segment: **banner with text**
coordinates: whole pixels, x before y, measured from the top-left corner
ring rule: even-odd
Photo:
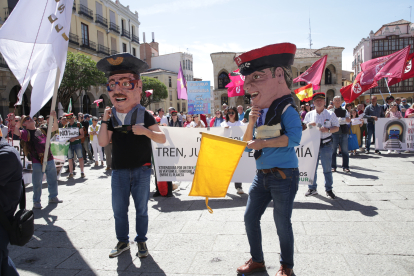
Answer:
[[[402,150],[400,151],[409,150],[414,151],[414,118],[397,119],[385,118],[379,118],[375,123],[375,145],[376,149],[381,150]]]
[[[74,137],[80,136],[79,135],[79,128],[59,128],[59,136],[57,139],[60,143],[64,143]]]
[[[188,113],[193,114],[210,114],[210,100],[211,96],[210,81],[188,81],[187,84],[188,106]]]
[[[194,175],[200,144],[201,135],[200,132],[207,132],[211,134],[239,140],[241,140],[246,130],[246,126],[239,127],[223,128],[219,127],[207,129],[160,127],[166,136],[167,140],[165,144],[160,144],[152,142],[152,147],[157,177],[157,181],[192,181]],[[320,142],[320,132],[316,129],[308,129],[302,132],[302,139],[300,145],[295,148],[297,156],[299,160],[300,184],[308,185],[313,182]],[[232,179],[232,182],[252,183],[256,172],[256,166],[252,151],[250,152],[244,152]],[[226,162],[226,160],[217,160],[217,162]]]

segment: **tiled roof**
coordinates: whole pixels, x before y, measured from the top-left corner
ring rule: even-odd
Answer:
[[[316,57],[320,57],[320,55],[315,54],[316,49],[299,48],[297,48],[295,56],[295,60],[297,58],[303,58]]]
[[[382,25],[385,26],[389,26],[398,25],[408,24],[412,23],[406,20],[400,19],[402,20],[400,20],[386,24]]]
[[[324,49],[324,50],[329,49],[346,49],[344,47],[332,46],[328,46],[321,48],[316,51],[318,51]]]

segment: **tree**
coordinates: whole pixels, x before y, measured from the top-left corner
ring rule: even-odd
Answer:
[[[58,103],[60,101],[65,111],[67,110],[71,96],[75,102],[79,97],[81,93],[77,94],[77,92],[83,91],[88,92],[92,86],[97,86],[105,84],[107,80],[103,72],[99,71],[96,66],[96,62],[89,57],[83,54],[68,52],[65,70],[62,80],[61,84],[58,90]]]
[[[168,97],[168,93],[166,85],[162,83],[162,82],[155,78],[147,77],[142,76],[141,78],[143,83],[141,105],[145,107],[149,106],[152,102],[158,102],[162,99],[164,99]],[[148,97],[146,97],[145,91],[147,90],[151,90],[152,88],[153,92],[152,96]]]

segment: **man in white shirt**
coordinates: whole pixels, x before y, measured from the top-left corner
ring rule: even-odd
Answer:
[[[317,164],[319,164],[319,159],[321,162],[325,179],[325,186],[326,194],[330,199],[335,199],[336,197],[332,190],[333,179],[331,170],[332,158],[332,133],[339,131],[339,122],[337,117],[334,112],[325,109],[325,94],[321,92],[313,94],[313,104],[315,105],[315,109],[307,113],[303,121],[310,128],[317,127],[320,132],[320,136],[321,140]],[[318,194],[317,189],[317,165],[316,167],[313,185],[308,186],[309,190],[305,194],[305,196],[316,195]]]
[[[163,109],[161,108],[160,108],[156,111],[158,112],[158,116],[160,119],[160,126],[168,126],[168,120],[166,116],[163,115],[165,114]]]

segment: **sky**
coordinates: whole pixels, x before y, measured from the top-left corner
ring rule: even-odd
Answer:
[[[312,39],[312,49],[318,49],[327,46],[337,46],[344,47],[342,58],[344,70],[352,70],[353,50],[363,38],[368,36],[372,29],[375,33],[382,25],[402,19],[410,21],[410,11],[409,6],[414,6],[414,1],[399,0],[395,1],[372,0],[348,1],[302,1],[258,0],[254,1],[240,0],[159,0],[153,1],[119,0],[125,6],[129,5],[131,11],[138,11],[139,29],[139,35],[141,43],[145,31],[147,43],[151,41],[151,32],[155,32],[155,41],[159,43],[160,55],[181,51],[190,52],[193,56],[193,69],[194,77],[214,82],[213,67],[210,54],[217,52],[242,52],[272,44],[284,42],[294,43],[299,48],[309,48],[309,16],[311,21]],[[411,14],[414,18],[414,9]]]

